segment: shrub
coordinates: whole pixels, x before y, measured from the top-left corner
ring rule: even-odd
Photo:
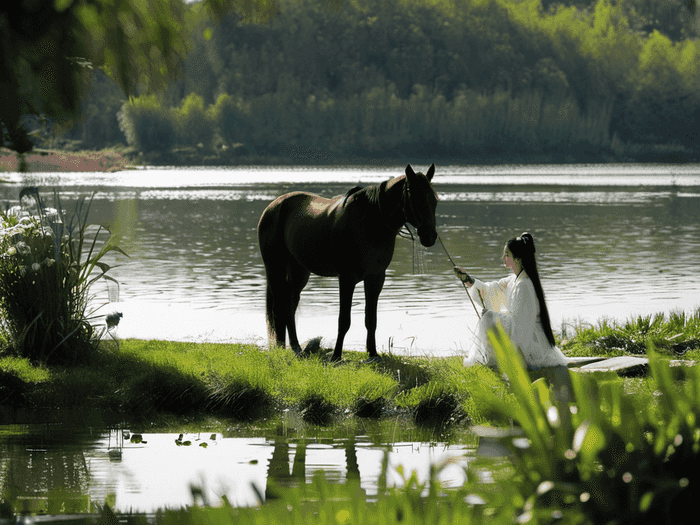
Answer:
[[[20,194],[20,203],[24,197],[34,198],[37,205],[37,216],[30,216],[26,210],[16,208],[17,215],[3,214],[0,231],[0,306],[3,316],[2,327],[14,352],[20,356],[43,362],[68,362],[85,357],[95,344],[93,327],[89,323],[88,303],[90,286],[99,278],[112,279],[105,274],[111,268],[100,260],[110,251],[124,252],[112,243],[111,235],[106,241],[100,242],[107,230],[101,226],[88,232],[87,217],[90,203],[82,199],[77,203],[75,214],[69,221],[61,209],[57,195],[57,209],[45,208],[36,188],[24,188]]]
[[[243,143],[248,141],[253,127],[250,121],[250,108],[246,106],[240,97],[236,99],[226,94],[222,94],[217,100],[216,103],[208,108],[208,112],[210,119],[218,130],[221,137],[226,144]]]
[[[157,98],[153,95],[133,98],[123,104],[121,110],[118,114],[119,125],[129,145],[143,152],[170,150],[174,146],[176,139],[176,121],[170,108],[163,107]]]
[[[201,143],[206,148],[211,148],[214,135],[214,125],[209,116],[209,112],[205,112],[203,98],[192,92],[189,96],[184,99],[180,108],[174,109],[174,117],[178,133],[178,141],[180,145],[194,147]]]

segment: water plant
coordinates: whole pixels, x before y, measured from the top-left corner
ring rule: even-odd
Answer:
[[[551,521],[553,517],[565,518],[571,522],[611,523],[622,521],[632,523],[687,523],[691,518],[698,491],[698,468],[700,464],[700,369],[694,367],[688,370],[685,381],[677,383],[667,362],[649,345],[648,354],[656,395],[639,399],[624,392],[623,383],[583,374],[570,373],[572,396],[567,403],[541,379],[532,382],[503,331],[491,337],[499,365],[508,377],[516,399],[514,404],[501,404],[501,410],[515,420],[525,435],[505,439],[503,443],[511,453],[507,468],[511,498],[519,512],[518,522]],[[502,495],[484,492],[480,495],[495,509],[502,505]]]
[[[77,202],[74,214],[69,218],[61,207],[59,196],[55,194],[56,208],[48,208],[44,204],[36,187],[27,187],[20,192],[20,203],[35,204],[34,214],[30,214],[28,207],[16,207],[0,215],[0,305],[3,315],[2,329],[12,352],[36,361],[56,363],[66,363],[85,358],[96,345],[95,331],[90,322],[89,295],[91,284],[100,279],[113,279],[106,275],[110,267],[101,260],[112,250],[126,255],[113,241],[106,227],[91,227],[87,221],[91,200],[81,199]]]

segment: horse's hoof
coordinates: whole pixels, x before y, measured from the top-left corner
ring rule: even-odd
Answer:
[[[382,360],[381,356],[377,355],[372,355],[374,356],[370,356],[367,360],[364,361],[365,364],[373,364],[380,363]]]
[[[340,356],[332,355],[329,359],[329,363],[336,364],[340,364],[342,361],[342,357]]]

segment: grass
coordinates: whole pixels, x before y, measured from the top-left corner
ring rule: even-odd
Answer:
[[[530,522],[609,523],[627,515],[635,522],[681,522],[695,505],[700,446],[700,367],[690,367],[683,380],[676,380],[668,362],[675,355],[673,345],[694,340],[698,327],[698,314],[640,317],[620,326],[601,321],[597,328],[580,327],[566,344],[588,351],[599,340],[613,336],[649,344],[650,376],[625,379],[610,375],[571,374],[572,392],[567,413],[542,379],[532,382],[502,334],[493,338],[498,360],[508,380],[484,367],[463,368],[460,358],[434,359],[386,355],[381,364],[363,365],[364,354],[348,352],[343,366],[331,366],[320,354],[302,360],[283,349],[264,350],[255,346],[178,343],[132,340],[123,341],[117,349],[104,347],[91,363],[70,368],[36,367],[23,358],[0,358],[0,367],[2,395],[13,394],[27,406],[108,408],[132,416],[152,418],[165,413],[188,417],[195,412],[221,413],[248,422],[292,407],[310,424],[338,427],[357,417],[384,418],[385,423],[402,411],[411,415],[419,426],[517,425],[526,439],[505,435],[500,443],[511,455],[495,460],[477,456],[470,463],[468,481],[457,490],[441,490],[436,475],[444,465],[434,465],[429,483],[422,483],[412,474],[407,474],[403,487],[388,489],[380,476],[378,495],[368,498],[356,478],[330,485],[318,474],[311,483],[280,490],[279,497],[256,509],[217,508],[192,507],[178,511],[162,511],[155,518],[159,524],[219,522],[302,523],[495,523]],[[661,353],[651,350],[654,342],[667,343]]]
[[[617,323],[604,319],[600,321],[594,326],[581,323],[565,323],[563,329],[563,339],[559,347],[570,357],[637,355],[645,355],[650,344],[658,351],[667,356],[692,360],[700,358],[700,308],[691,314],[680,312],[674,312],[669,315],[659,314],[635,317],[624,323]]]
[[[298,410],[304,419],[313,424],[327,424],[344,417],[378,418],[404,412],[422,421],[427,410],[436,423],[466,419],[479,424],[500,423],[495,414],[475,401],[480,395],[473,391],[487,389],[507,398],[506,385],[498,375],[486,368],[468,370],[463,367],[459,358],[407,358],[388,354],[380,365],[363,365],[364,353],[348,352],[342,366],[330,366],[322,355],[299,360],[289,350],[277,349],[266,350],[252,345],[183,343],[159,341],[124,340],[117,349],[104,344],[90,362],[69,367],[34,366],[29,360],[13,357],[0,357],[0,372],[5,380],[0,394],[22,406],[30,408],[92,408],[146,421],[163,415],[184,417],[207,414],[243,421],[253,421],[292,409]]]
[[[513,393],[500,375],[484,367],[464,368],[460,357],[420,358],[386,354],[378,365],[365,365],[363,353],[347,352],[342,366],[329,366],[324,350],[305,359],[298,359],[288,350],[233,344],[201,344],[158,341],[126,340],[120,342],[118,349],[110,342],[104,342],[89,362],[72,366],[48,367],[15,357],[0,357],[0,404],[40,409],[89,408],[138,421],[156,421],[163,418],[223,417],[246,423],[275,417],[286,410],[296,410],[310,424],[329,425],[349,417],[368,418],[392,417],[399,413],[410,416],[417,424],[438,427],[460,422],[469,425],[509,425],[511,420],[504,417],[500,407],[513,403]],[[700,311],[691,315],[679,314],[639,317],[621,325],[602,320],[595,327],[578,324],[559,345],[569,356],[642,354],[650,344],[667,357],[700,358]],[[641,393],[652,398],[653,388],[648,386]]]
[[[399,413],[410,416],[417,424],[438,427],[460,422],[469,425],[508,425],[510,420],[504,417],[501,406],[513,403],[513,393],[500,375],[484,367],[464,368],[460,357],[420,358],[386,354],[380,364],[365,365],[363,353],[347,352],[342,366],[329,365],[324,350],[305,359],[297,359],[290,350],[264,349],[252,345],[183,343],[159,341],[125,340],[116,348],[111,342],[104,342],[89,362],[70,366],[48,367],[15,357],[0,357],[0,404],[40,409],[90,408],[137,421],[156,421],[163,418],[223,417],[243,422],[252,422],[277,416],[286,410],[297,410],[309,424],[329,425],[349,417],[368,418],[392,417]],[[619,325],[603,320],[596,327],[580,324],[559,344],[568,356],[643,354],[649,344],[668,357],[700,359],[700,311],[690,315],[682,314],[643,316]]]

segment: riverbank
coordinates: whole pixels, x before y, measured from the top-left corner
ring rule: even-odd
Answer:
[[[379,365],[363,365],[364,353],[347,352],[341,366],[329,366],[325,352],[300,359],[286,349],[263,349],[253,345],[184,343],[160,341],[125,340],[116,345],[111,341],[103,341],[99,350],[86,363],[60,369],[31,364],[27,359],[5,357],[0,359],[0,404],[9,418],[13,409],[66,410],[80,408],[102,411],[118,419],[144,423],[206,416],[227,418],[244,423],[275,417],[289,409],[298,410],[304,420],[312,424],[328,425],[348,417],[371,418],[407,416],[419,423],[436,424],[467,419],[476,423],[500,423],[485,407],[475,407],[472,391],[484,388],[499,390],[505,397],[505,386],[497,375],[487,369],[465,370],[458,358],[444,359],[414,358],[386,355]]]
[[[254,345],[168,342],[131,339],[118,342],[104,340],[94,355],[79,365],[56,368],[37,365],[16,357],[0,356],[0,419],[10,420],[17,410],[98,410],[117,419],[144,423],[175,418],[187,419],[206,416],[228,418],[242,423],[276,417],[285,410],[298,410],[304,420],[312,424],[331,425],[347,418],[375,418],[405,416],[417,424],[440,425],[461,422],[470,425],[509,425],[508,420],[493,406],[493,395],[507,405],[512,401],[512,393],[500,375],[485,367],[463,368],[461,356],[442,358],[397,356],[387,352],[379,364],[364,365],[365,352],[346,352],[341,366],[331,366],[328,361],[331,349],[319,348],[306,358],[300,359],[287,349],[265,349]],[[619,326],[602,320],[597,326],[578,326],[570,338],[558,342],[568,357],[644,355],[650,345],[668,359],[700,362],[700,313],[699,309],[692,315],[679,314],[639,317]]]
[[[28,172],[112,172],[127,169],[134,164],[127,151],[115,149],[99,151],[73,151],[37,149],[25,156],[26,167]],[[5,148],[0,148],[0,172],[14,172],[19,171],[19,159],[16,153]]]
[[[199,503],[193,486],[194,505],[187,510],[157,512],[155,524],[168,525],[183,523],[235,523],[255,518],[262,523],[330,523],[375,522],[380,516],[388,523],[484,523],[526,522],[529,515],[581,523],[611,522],[631,512],[639,523],[683,522],[695,503],[694,490],[697,479],[697,422],[700,369],[688,362],[687,373],[677,377],[667,364],[674,358],[699,360],[700,309],[692,315],[640,317],[620,326],[602,320],[595,326],[578,326],[575,335],[557,342],[570,356],[595,352],[608,355],[637,353],[637,342],[649,346],[649,376],[622,379],[613,373],[571,373],[573,393],[571,411],[561,412],[557,390],[548,390],[540,380],[533,381],[518,364],[510,345],[494,344],[508,379],[484,367],[463,368],[460,358],[423,358],[386,355],[380,364],[364,364],[365,353],[345,352],[343,364],[333,367],[327,359],[331,349],[320,348],[302,360],[286,349],[265,349],[251,345],[224,345],[135,340],[105,340],[95,355],[81,365],[52,368],[34,365],[23,359],[0,356],[0,425],[7,425],[14,411],[40,409],[65,423],[67,415],[81,413],[81,426],[95,423],[90,414],[99,409],[114,419],[100,419],[98,427],[130,428],[135,440],[163,425],[200,434],[215,424],[233,432],[237,426],[276,428],[276,433],[289,431],[291,412],[294,426],[326,427],[336,440],[349,427],[366,434],[367,418],[403,428],[412,425],[430,430],[430,441],[447,441],[450,429],[477,434],[477,447],[463,456],[470,464],[464,485],[439,491],[439,472],[453,464],[448,461],[432,465],[426,484],[407,471],[403,486],[391,488],[383,484],[390,466],[385,458],[376,495],[365,493],[359,476],[328,482],[322,472],[293,486],[270,485],[274,491],[260,492],[260,508],[234,508],[225,497],[216,509]],[[83,515],[86,523],[118,520],[106,503],[98,516]],[[285,466],[291,449],[281,448]]]
[[[596,152],[585,151],[575,155],[556,152],[536,153],[519,152],[490,154],[477,153],[460,156],[438,154],[428,159],[423,157],[363,156],[341,156],[316,148],[298,146],[284,148],[274,154],[258,154],[254,148],[244,144],[236,144],[215,150],[191,147],[187,148],[177,148],[167,151],[140,152],[128,147],[107,149],[98,151],[75,149],[77,144],[66,144],[67,149],[37,149],[25,156],[27,170],[31,172],[114,172],[141,166],[174,166],[178,167],[197,166],[245,166],[249,165],[268,166],[286,165],[337,166],[363,165],[370,166],[387,166],[433,162],[445,165],[553,164],[566,164],[647,163],[700,163],[700,156],[678,145],[618,145],[614,151],[601,150]],[[0,172],[14,172],[19,170],[18,155],[5,148],[0,148]]]

